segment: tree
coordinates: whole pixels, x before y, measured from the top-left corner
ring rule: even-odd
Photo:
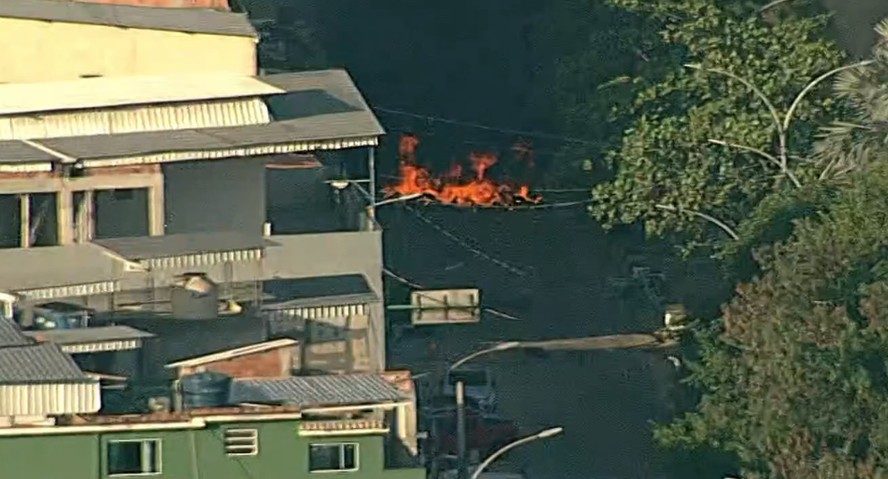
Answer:
[[[873,50],[873,62],[866,66],[845,72],[841,75],[836,83],[836,94],[851,106],[851,120],[833,123],[830,127],[824,129],[822,137],[816,144],[816,155],[823,167],[820,174],[824,177],[840,177],[848,172],[878,161],[888,159],[888,18],[876,28],[879,40]]]
[[[822,36],[825,18],[791,11],[760,13],[760,2],[732,2],[713,0],[650,1],[613,0],[614,5],[655,21],[673,62],[656,77],[636,78],[632,83],[641,86],[631,106],[623,113],[635,118],[624,134],[619,148],[609,153],[609,163],[614,175],[612,180],[594,188],[594,215],[606,225],[643,221],[650,235],[675,233],[692,242],[712,239],[714,234],[737,238],[737,226],[767,197],[789,191],[811,175],[812,163],[787,152],[804,155],[809,150],[813,131],[833,114],[834,101],[817,88],[794,113],[794,123],[785,148],[787,164],[771,160],[779,148],[773,122],[809,82],[841,64],[842,52]],[[766,97],[774,107],[774,112],[761,100]],[[684,68],[682,64],[697,64],[697,69]]]
[[[743,466],[743,478],[794,479],[866,479],[888,477],[888,364],[884,358],[888,345],[888,235],[888,164],[879,164],[864,172],[855,172],[850,186],[837,193],[829,210],[798,222],[791,238],[770,248],[759,259],[763,273],[760,278],[738,287],[735,298],[723,308],[721,319],[698,333],[701,357],[691,368],[690,382],[704,393],[696,410],[657,430],[657,437],[663,444],[678,448],[710,447],[735,454]]]

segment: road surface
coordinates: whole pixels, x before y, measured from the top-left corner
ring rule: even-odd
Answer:
[[[482,291],[482,302],[521,318],[516,322],[487,315],[480,324],[433,327],[416,331],[389,345],[390,367],[410,367],[419,371],[445,367],[450,362],[491,342],[513,340],[525,341],[620,334],[654,330],[662,326],[662,315],[638,294],[614,299],[607,288],[607,276],[628,274],[630,253],[616,236],[606,236],[582,214],[504,214],[429,208],[423,214],[497,259],[535,270],[533,277],[518,276],[460,247],[403,211],[385,218],[388,267],[429,288],[478,286]],[[512,461],[525,463],[532,479],[658,479],[663,477],[651,436],[651,420],[665,420],[669,412],[663,406],[674,372],[663,352],[625,351],[555,352],[539,357],[510,350],[478,359],[472,364],[489,363],[496,374],[501,413],[529,432],[558,424],[566,429],[564,436],[532,444],[510,454]],[[666,275],[675,284],[687,281],[687,274]],[[462,262],[467,266],[447,269]]]

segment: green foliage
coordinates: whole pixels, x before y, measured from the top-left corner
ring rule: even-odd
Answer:
[[[828,127],[823,129],[820,141],[815,145],[816,155],[822,166],[822,175],[835,178],[878,161],[888,159],[888,18],[877,27],[880,40],[873,50],[873,64],[857,69],[844,72],[836,83],[836,94],[850,105],[852,112],[849,120],[834,123]]]
[[[744,465],[744,478],[795,479],[867,479],[888,477],[888,343],[888,179],[888,165],[878,165],[866,174],[857,173],[851,186],[837,193],[828,212],[799,220],[791,239],[771,247],[759,260],[763,277],[738,287],[736,297],[724,307],[721,320],[696,335],[701,357],[692,367],[691,382],[705,393],[695,411],[656,431],[659,442],[678,449],[705,447],[734,453]]]
[[[708,240],[725,234],[690,212],[705,213],[730,225],[737,225],[755,211],[761,201],[771,195],[792,188],[777,166],[756,155],[712,143],[708,140],[718,140],[773,152],[775,143],[774,123],[762,101],[746,86],[723,75],[692,71],[681,65],[685,63],[699,64],[708,69],[721,69],[751,81],[780,110],[786,109],[797,94],[815,77],[840,65],[842,53],[831,43],[821,38],[825,17],[787,15],[762,17],[755,2],[726,2],[714,0],[612,0],[615,6],[654,21],[662,43],[658,48],[669,52],[669,62],[652,73],[631,80],[634,85],[641,85],[632,103],[619,113],[635,119],[624,134],[619,148],[609,154],[609,165],[615,175],[612,181],[596,186],[594,215],[606,225],[643,221],[650,235],[678,234],[691,241]],[[795,114],[789,148],[797,154],[809,151],[811,133],[828,118],[835,101],[817,90]],[[812,163],[796,160],[789,166],[803,178]]]
[[[729,277],[736,281],[747,281],[760,272],[755,254],[761,249],[790,238],[798,220],[811,217],[828,208],[835,196],[838,187],[829,183],[815,182],[802,188],[767,196],[755,207],[746,220],[741,223],[737,230],[740,239],[727,243],[718,253]]]

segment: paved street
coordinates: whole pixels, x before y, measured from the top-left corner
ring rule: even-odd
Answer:
[[[482,302],[523,318],[517,322],[486,317],[480,324],[451,326],[422,331],[390,346],[392,366],[410,365],[422,371],[432,357],[443,363],[484,347],[484,341],[535,340],[651,331],[662,324],[659,315],[638,295],[620,300],[607,297],[606,278],[610,275],[627,274],[627,253],[617,242],[618,236],[605,236],[580,213],[556,215],[462,211],[429,208],[421,213],[439,225],[473,240],[479,248],[503,260],[531,267],[537,272],[534,279],[519,278],[453,244],[404,214],[390,215],[388,224],[389,267],[428,287],[452,287],[476,284],[482,289]],[[650,437],[650,421],[665,413],[659,405],[671,367],[661,352],[625,351],[554,352],[543,358],[510,351],[479,358],[475,364],[486,362],[496,371],[501,414],[517,421],[522,429],[531,432],[552,425],[565,426],[565,436],[527,446],[510,457],[517,462],[526,464],[531,479],[629,479],[658,478],[656,454]],[[531,296],[523,299],[515,291],[528,290]],[[461,262],[468,266],[447,270],[448,266]]]

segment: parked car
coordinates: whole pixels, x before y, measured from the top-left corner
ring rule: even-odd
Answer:
[[[461,368],[447,372],[445,376],[442,391],[444,396],[451,397],[455,397],[456,393],[456,383],[461,381],[463,383],[466,397],[471,399],[478,403],[483,411],[492,412],[496,410],[497,402],[495,387],[495,381],[491,371],[486,368]]]

